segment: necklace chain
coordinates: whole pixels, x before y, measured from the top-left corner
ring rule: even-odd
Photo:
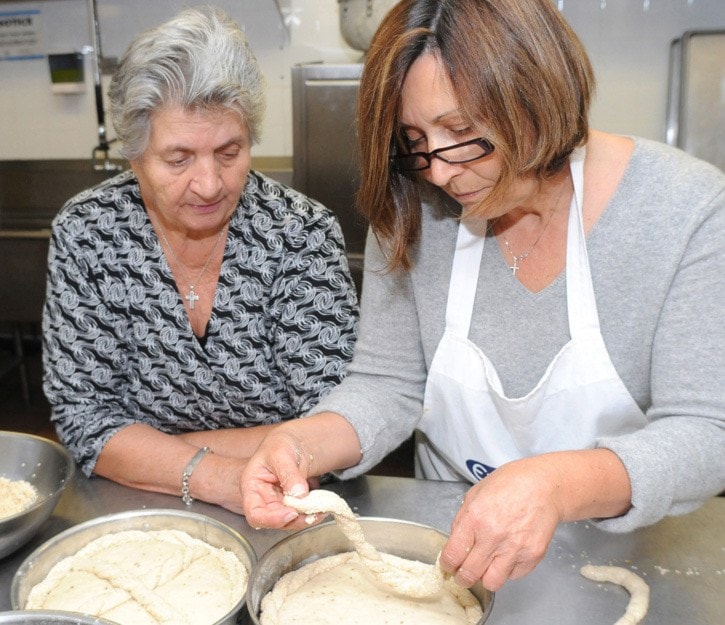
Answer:
[[[553,208],[545,224],[533,244],[524,252],[518,255],[514,254],[509,242],[504,233],[501,233],[505,247],[512,257],[513,259],[513,264],[509,266],[514,276],[515,276],[520,267],[519,263],[526,259],[532,252],[541,239],[548,227],[552,219],[555,212],[557,212],[559,203],[567,185],[568,175],[563,182],[555,203]]]
[[[193,282],[189,284],[189,292],[184,297],[189,303],[189,309],[194,310],[196,301],[201,298],[195,291],[195,287],[204,275],[221,240],[226,230],[226,226],[224,226],[219,234],[211,251],[206,261],[197,277]],[[164,242],[170,254],[180,271],[182,279],[186,282],[189,282],[183,270],[183,265],[175,253],[160,223],[159,224],[159,231]]]

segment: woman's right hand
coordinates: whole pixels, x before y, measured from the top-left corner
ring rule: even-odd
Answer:
[[[350,467],[360,462],[361,456],[359,439],[352,425],[340,415],[333,413],[320,413],[316,415],[288,421],[271,431],[265,438],[248,462],[241,479],[242,507],[248,522],[252,527],[265,528],[301,529],[309,525],[309,519],[283,504],[284,495],[299,497],[306,495],[317,477],[327,472]]]
[[[300,441],[293,436],[284,432],[283,428],[270,432],[248,463],[242,475],[241,484],[243,511],[249,524],[254,528],[301,529],[307,526],[306,519],[295,510],[284,505],[283,500],[284,495],[303,496],[309,492],[308,478],[311,470],[311,455],[303,450]]]

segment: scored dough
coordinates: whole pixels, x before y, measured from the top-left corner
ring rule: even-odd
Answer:
[[[624,614],[614,625],[638,625],[644,618],[648,610],[649,602],[649,587],[645,581],[630,570],[621,567],[585,565],[580,570],[581,575],[593,581],[614,583],[623,587],[630,593],[630,599]]]
[[[66,610],[102,617],[124,625],[156,625],[161,623],[179,625],[207,625],[224,617],[244,597],[249,573],[236,555],[228,550],[217,548],[182,531],[170,530],[131,530],[108,534],[90,542],[73,555],[62,560],[52,567],[45,579],[31,589],[24,609]]]
[[[402,568],[398,562],[382,557],[376,548],[366,540],[363,531],[354,514],[346,502],[334,492],[319,489],[311,491],[305,498],[284,497],[284,504],[306,514],[321,513],[332,513],[341,530],[354,546],[362,563],[369,568],[379,581],[401,594],[415,598],[435,597],[441,590],[444,582],[444,575],[438,566],[410,560],[401,560],[407,564]]]

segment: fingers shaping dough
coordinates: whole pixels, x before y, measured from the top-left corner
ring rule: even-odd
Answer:
[[[323,513],[331,513],[341,530],[353,545],[364,565],[368,567],[378,580],[401,594],[416,598],[433,597],[443,588],[444,574],[437,565],[431,565],[419,562],[407,561],[404,569],[383,558],[376,548],[366,540],[363,531],[354,514],[346,502],[334,492],[319,489],[310,492],[305,498],[284,497],[284,504],[306,514]]]
[[[613,625],[636,625],[640,623],[647,613],[649,604],[649,587],[645,581],[633,572],[625,568],[613,566],[604,566],[584,565],[580,571],[583,576],[593,581],[614,583],[623,587],[630,593],[630,599],[624,615]]]

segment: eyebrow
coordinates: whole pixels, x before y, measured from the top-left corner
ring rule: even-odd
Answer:
[[[172,145],[160,150],[160,154],[171,154],[177,152],[191,152],[195,151],[191,148],[182,144]],[[242,146],[244,142],[244,137],[241,135],[234,137],[213,150],[216,152],[226,149],[233,145],[237,145]]]
[[[458,116],[464,118],[466,118],[461,109],[454,109],[447,112],[441,114],[435,117],[433,121],[437,123],[443,121],[449,117]]]
[[[461,109],[453,109],[436,116],[431,122],[435,124],[443,122],[448,118],[457,116],[464,120],[467,119],[465,115]],[[403,129],[414,128],[417,126],[413,124],[400,123],[400,128]]]

